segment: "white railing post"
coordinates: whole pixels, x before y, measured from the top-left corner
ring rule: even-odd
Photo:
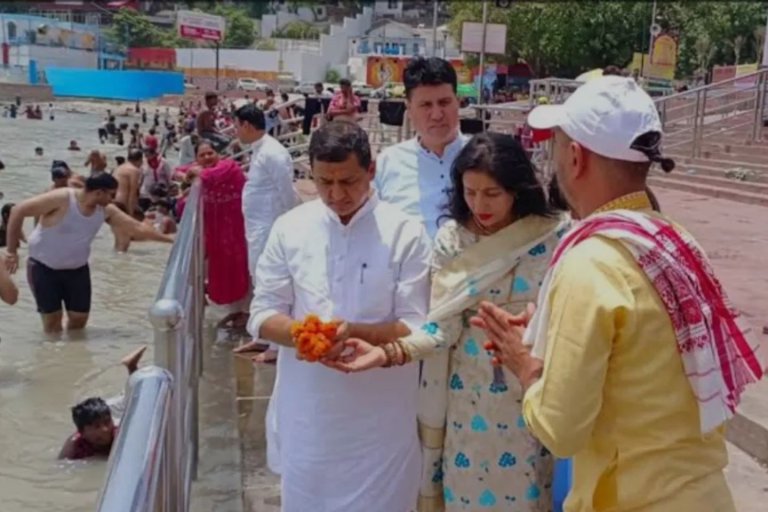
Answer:
[[[182,505],[185,501],[184,466],[185,455],[184,430],[185,432],[184,417],[185,405],[188,398],[185,379],[184,364],[185,355],[182,332],[185,318],[184,307],[175,299],[160,299],[152,307],[150,317],[154,330],[155,360],[156,364],[168,370],[174,377],[176,385],[174,395],[170,404],[168,426],[165,433],[166,438],[165,447],[166,454],[165,481],[168,511],[178,510],[183,511]]]
[[[168,508],[163,467],[166,459],[157,455],[166,453],[167,430],[171,401],[173,397],[173,378],[167,370],[154,366],[148,366],[137,371],[129,379],[127,402],[119,433],[110,455],[105,482],[99,497],[96,510],[100,512],[169,512],[175,509]]]

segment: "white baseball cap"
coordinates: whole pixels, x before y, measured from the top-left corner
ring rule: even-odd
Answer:
[[[611,75],[596,78],[579,87],[562,105],[544,105],[534,108],[528,116],[528,124],[535,129],[550,129],[559,127],[573,140],[595,153],[608,158],[633,162],[650,162],[649,155],[631,148],[637,137],[649,132],[663,132],[657,109],[652,99],[632,78]]]

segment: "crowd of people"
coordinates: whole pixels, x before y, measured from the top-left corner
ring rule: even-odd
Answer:
[[[644,510],[735,510],[723,473],[727,460],[723,430],[746,386],[763,376],[749,328],[727,300],[703,251],[686,230],[662,214],[645,181],[654,162],[669,173],[675,163],[661,155],[661,123],[651,98],[629,77],[606,76],[584,85],[562,105],[537,107],[528,122],[554,137],[555,184],[544,187],[519,142],[504,134],[478,134],[470,139],[459,134],[455,73],[446,61],[416,59],[404,71],[408,108],[417,137],[381,151],[374,164],[366,133],[355,124],[335,121],[314,131],[309,147],[312,174],[319,196],[278,218],[257,261],[248,330],[280,345],[276,381],[266,420],[269,468],[281,475],[282,510],[382,511],[552,510],[553,457],[573,457],[574,477],[566,511]],[[331,351],[319,364],[297,359],[291,325],[310,313],[341,320]]]
[[[573,458],[574,477],[566,511],[736,511],[723,472],[727,462],[723,424],[733,415],[745,387],[763,376],[750,329],[725,295],[704,252],[690,234],[665,214],[645,182],[653,163],[669,173],[675,163],[661,154],[662,127],[653,101],[631,77],[605,76],[586,83],[561,105],[541,105],[531,112],[527,123],[553,138],[554,179],[546,184],[517,137],[485,132],[470,137],[460,134],[456,72],[445,59],[413,59],[403,73],[408,113],[417,136],[373,155],[367,133],[354,121],[357,106],[344,87],[330,103],[331,120],[314,130],[309,143],[310,172],[319,197],[301,204],[293,187],[293,163],[287,148],[270,135],[270,106],[248,100],[220,109],[215,93],[206,94],[204,110],[186,108],[179,150],[185,161],[174,168],[166,161],[153,132],[131,145],[125,161],[110,175],[97,154],[91,158],[91,176],[75,176],[64,162],[53,162],[54,189],[3,211],[7,272],[16,271],[24,217],[40,219],[29,239],[28,274],[46,331],[62,329],[62,303],[71,329],[85,326],[90,305],[88,246],[102,223],[109,222],[124,241],[147,239],[169,241],[170,223],[145,221],[150,213],[168,218],[182,214],[192,182],[201,182],[209,305],[223,309],[222,325],[246,327],[253,340],[236,351],[259,351],[258,361],[277,359],[277,375],[266,418],[268,466],[281,477],[282,511],[387,512],[485,510],[551,511],[554,457]],[[106,401],[92,398],[72,409],[78,432],[67,441],[61,456],[73,458],[107,452],[117,430]],[[298,358],[292,327],[310,313],[339,323],[329,352],[317,363]],[[232,156],[234,139],[252,151],[247,170]],[[130,373],[141,358],[133,353],[125,362]],[[0,270],[0,293],[7,274]]]
[[[3,106],[2,113],[2,117],[14,119],[20,115],[22,106],[21,97],[16,97],[14,102]],[[44,114],[43,110],[39,104],[27,104],[24,109],[23,114],[28,119],[42,120],[44,118]],[[45,116],[48,120],[53,121],[55,120],[55,107],[52,102],[47,105],[45,112]]]

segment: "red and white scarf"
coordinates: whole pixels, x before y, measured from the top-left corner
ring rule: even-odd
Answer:
[[[563,255],[570,249],[591,236],[603,236],[620,242],[631,252],[659,295],[672,322],[685,372],[699,405],[701,429],[704,434],[711,431],[733,416],[743,391],[748,384],[758,381],[763,375],[762,367],[756,355],[757,344],[750,341],[751,329],[743,320],[740,313],[732,307],[703,252],[690,235],[676,229],[668,222],[659,217],[628,210],[619,210],[591,216],[580,223],[562,239],[555,251],[541,289],[538,302],[540,309],[531,321],[524,341],[533,346],[532,355],[543,359],[546,346],[546,327],[549,315],[546,299],[550,281]]]

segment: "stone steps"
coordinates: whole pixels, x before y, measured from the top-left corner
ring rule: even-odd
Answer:
[[[712,175],[700,174],[694,171],[695,167],[691,167],[690,171],[675,169],[670,175],[661,171],[654,171],[650,176],[662,178],[684,179],[690,182],[744,192],[759,194],[768,194],[768,178],[765,183],[754,181],[741,181],[734,179],[725,177],[724,173],[717,175]]]
[[[677,176],[673,174],[666,174],[660,175],[655,173],[650,176],[648,181],[651,186],[655,188],[666,188],[688,192],[716,198],[726,199],[742,203],[753,204],[761,206],[768,206],[768,194],[749,192],[732,188],[724,188],[720,185],[715,185],[698,182],[693,179],[688,175]]]
[[[210,324],[206,324],[203,359],[204,371],[199,384],[199,429],[200,449],[198,461],[198,478],[192,482],[190,512],[210,512],[216,510],[225,510],[229,512],[243,512],[252,510],[243,507],[241,480],[241,446],[237,412],[233,398],[234,378],[234,368],[231,352],[231,345],[214,342],[215,332]]]
[[[265,431],[265,418],[275,376],[275,366],[266,364],[254,365],[251,360],[253,354],[233,355],[236,375],[236,405],[239,419],[238,424],[242,462],[242,509],[249,512],[280,512],[280,492],[279,477],[271,473],[267,467],[266,460],[267,453]]]
[[[724,179],[734,183],[763,184],[768,184],[768,172],[753,164],[735,165],[736,166],[718,164],[717,161],[723,162],[719,159],[701,159],[682,158],[672,155],[677,165],[675,169],[669,176],[705,176]],[[752,172],[745,180],[739,180],[732,176],[728,176],[728,172],[739,168]]]
[[[675,151],[670,151],[669,157],[675,159],[676,163],[687,166],[694,166],[698,165],[709,166],[722,169],[725,171],[737,168],[749,169],[761,174],[768,176],[768,155],[764,156],[748,155],[732,155],[720,153],[710,153],[710,157],[693,158],[681,152]]]
[[[733,496],[737,512],[765,512],[768,499],[768,470],[738,448],[729,443],[728,448],[729,463],[725,470],[725,475]]]

